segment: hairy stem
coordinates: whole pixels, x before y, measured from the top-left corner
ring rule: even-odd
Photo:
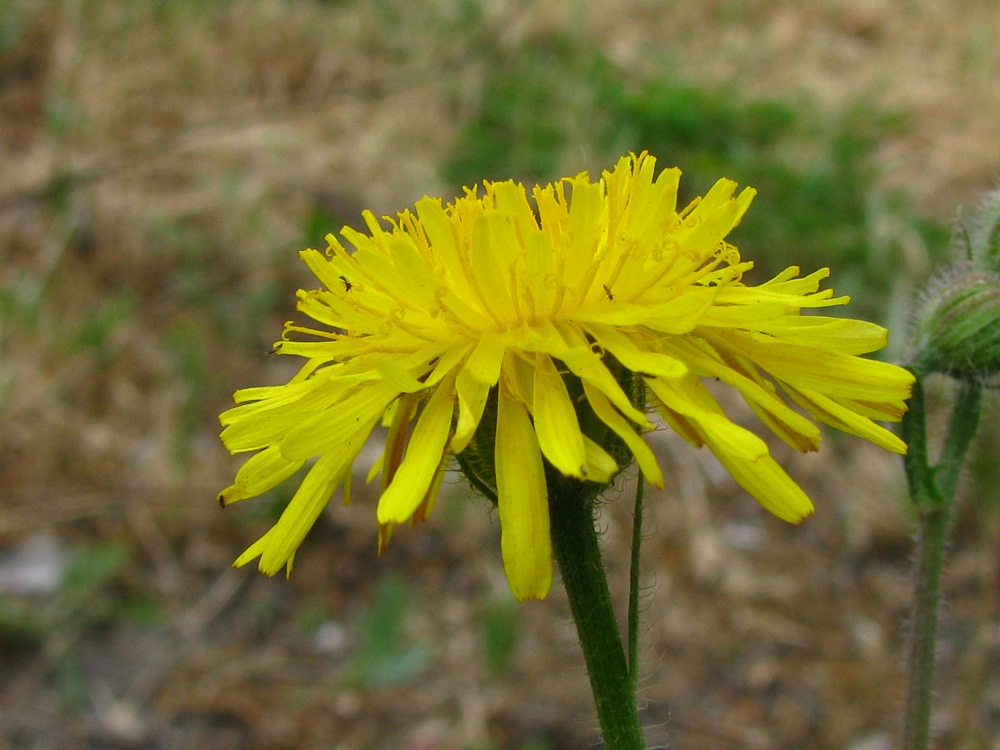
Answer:
[[[939,465],[929,466],[926,430],[926,410],[922,379],[918,371],[908,414],[904,417],[903,430],[909,449],[905,464],[911,495],[918,517],[918,547],[914,578],[914,597],[912,615],[912,632],[908,656],[909,675],[906,701],[903,746],[905,750],[927,750],[930,746],[938,618],[945,550],[960,471],[979,422],[982,388],[979,383],[964,383],[960,388]]]
[[[612,605],[594,524],[593,503],[573,492],[571,485],[564,485],[550,499],[553,551],[560,570],[580,640],[594,696],[598,716],[607,750],[642,750],[643,742],[635,694]]]

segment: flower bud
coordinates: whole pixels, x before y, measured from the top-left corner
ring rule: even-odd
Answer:
[[[918,331],[917,335],[918,353],[916,359],[917,367],[927,372],[938,372],[967,380],[984,380],[1000,372],[1000,276],[987,271],[969,268],[955,269],[933,285],[926,295],[917,319]]]

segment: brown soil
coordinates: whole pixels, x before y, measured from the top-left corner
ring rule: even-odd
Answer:
[[[0,748],[244,748],[458,750],[486,747],[562,750],[599,746],[593,707],[563,592],[522,606],[512,663],[499,673],[488,668],[481,635],[484,618],[506,600],[494,514],[455,480],[426,525],[397,532],[387,556],[376,558],[371,497],[329,510],[304,545],[290,582],[228,567],[268,524],[261,502],[220,512],[214,498],[239,463],[220,448],[215,419],[236,387],[284,380],[292,365],[264,355],[291,311],[296,287],[311,284],[296,258],[311,211],[355,223],[362,208],[391,214],[422,195],[446,192],[438,171],[462,122],[473,112],[488,61],[476,51],[484,34],[503,49],[556,33],[571,33],[641,77],[670,57],[694,80],[734,83],[751,93],[806,98],[832,110],[862,98],[904,114],[909,126],[882,144],[878,158],[885,185],[903,188],[927,214],[944,221],[994,183],[1000,170],[1000,16],[991,0],[764,0],[488,3],[474,34],[465,34],[461,3],[260,1],[136,3],[13,0],[0,6],[0,578],[5,603],[30,613],[9,628],[0,610]],[[648,494],[643,697],[649,747],[874,750],[896,746],[900,722],[911,541],[900,462],[859,441],[830,436],[819,456],[777,455],[814,498],[818,513],[797,528],[764,514],[707,456],[664,432],[655,436],[670,489]],[[962,509],[947,574],[936,726],[941,748],[1000,749],[1000,517],[983,503]],[[407,682],[379,687],[354,678],[365,638],[362,624],[382,581],[395,577],[407,587],[405,643],[429,650],[429,662]],[[81,601],[58,600],[45,575],[80,550],[120,551],[128,562]],[[613,590],[624,599],[631,492],[627,482],[610,497],[601,519]]]

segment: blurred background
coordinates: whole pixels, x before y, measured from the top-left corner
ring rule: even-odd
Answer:
[[[878,320],[893,329],[887,358],[903,362],[909,302],[942,256],[959,205],[973,205],[1000,175],[1000,14],[994,0],[626,0],[619,2],[552,0],[0,0],[0,748],[400,750],[565,750],[600,746],[587,679],[560,587],[543,603],[513,604],[500,568],[496,515],[455,478],[426,525],[397,531],[387,556],[376,558],[373,497],[359,489],[354,506],[329,508],[300,551],[291,581],[230,568],[231,561],[277,517],[292,488],[221,511],[214,498],[240,465],[219,445],[217,417],[238,387],[283,382],[297,365],[266,353],[294,311],[294,291],[315,286],[296,253],[370,210],[393,215],[427,193],[449,198],[486,177],[542,181],[587,170],[596,175],[629,150],[650,149],[664,166],[681,166],[688,199],[725,175],[760,191],[733,240],[756,264],[752,284],[791,264],[831,268],[833,288],[855,298],[844,314]],[[768,516],[729,479],[712,458],[663,431],[652,436],[669,479],[666,491],[648,493],[642,698],[650,747],[883,750],[892,747],[900,724],[911,535],[900,462],[861,441],[829,433],[818,457],[774,451],[815,500],[817,513],[798,528]],[[998,430],[988,423],[966,489],[947,573],[937,722],[942,748],[1000,750],[1000,512],[996,503]],[[632,484],[622,478],[603,509],[602,524],[613,589],[624,604]],[[754,422],[732,402],[734,418]]]

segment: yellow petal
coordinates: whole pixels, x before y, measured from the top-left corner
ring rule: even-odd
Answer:
[[[248,498],[257,496],[275,487],[303,466],[304,461],[289,461],[282,456],[277,446],[272,446],[251,457],[239,470],[232,485],[221,493],[219,499],[224,506]]]
[[[289,575],[295,552],[339,485],[351,470],[354,462],[375,424],[377,418],[358,427],[351,435],[341,441],[341,451],[322,455],[309,471],[293,497],[274,526],[260,539],[239,557],[234,564],[239,567],[260,555],[259,569],[269,575],[274,575],[285,565]]]
[[[586,480],[599,484],[608,484],[618,472],[618,465],[611,455],[595,442],[584,435],[584,441],[586,460]]]
[[[245,550],[233,563],[233,568],[240,568],[261,556],[264,550],[270,542],[270,538],[274,530],[272,527]]]
[[[400,395],[398,389],[387,383],[378,382],[353,392],[333,408],[326,408],[301,420],[299,424],[290,430],[280,443],[282,455],[289,460],[305,460],[328,451],[338,452],[345,435],[352,435],[358,424],[370,423],[374,425],[392,401]]]
[[[509,396],[530,407],[534,402],[535,357],[511,347],[507,352],[502,367],[501,380],[506,387]]]
[[[491,386],[497,383],[506,348],[503,338],[499,336],[484,335],[479,341],[466,363],[465,367],[471,375],[481,382]]]
[[[344,456],[337,454],[327,454],[319,459],[308,473],[276,524],[266,535],[267,541],[260,553],[259,570],[268,575],[275,575],[279,570],[287,565],[322,511],[326,506],[349,465]],[[247,561],[242,555],[236,562],[242,564]]]
[[[589,328],[600,345],[608,351],[629,370],[667,378],[678,378],[687,374],[688,369],[683,362],[672,356],[656,352],[644,351],[637,347],[634,340],[612,326],[593,323]]]
[[[397,392],[409,394],[415,393],[426,388],[426,384],[415,377],[401,365],[398,357],[373,356],[369,360],[378,372],[384,382]]]
[[[448,456],[445,455],[424,498],[421,502],[411,518],[411,523],[415,524],[420,522],[424,522],[433,509],[438,497],[442,483],[447,472]]]
[[[563,281],[569,289],[573,289],[578,303],[582,301],[592,284],[598,247],[601,237],[600,224],[606,220],[603,208],[605,202],[604,187],[599,183],[592,183],[587,180],[574,180],[566,234],[564,236],[564,257],[565,261]]]
[[[770,455],[764,455],[752,461],[747,461],[729,452],[726,445],[713,442],[707,443],[720,462],[737,482],[767,510],[779,518],[792,523],[798,523],[813,512],[814,506],[802,489],[791,479]]]
[[[641,471],[648,482],[661,490],[664,486],[664,477],[653,452],[646,442],[618,412],[611,405],[605,396],[595,387],[584,381],[584,388],[588,401],[596,416],[622,439],[635,457]]]
[[[412,238],[405,235],[396,234],[387,242],[395,269],[406,282],[403,287],[410,302],[422,310],[430,309],[435,303],[435,294],[437,281],[425,258],[421,254]]]
[[[730,199],[737,184],[729,180],[723,179],[717,182],[692,213],[690,219],[698,222],[693,229],[685,238],[681,233],[683,250],[686,255],[695,258],[708,257],[720,242],[733,228],[742,212],[739,202]]]
[[[538,229],[537,219],[527,198],[527,193],[524,185],[509,180],[501,183],[490,183],[490,189],[494,198],[497,209],[511,217],[514,225],[519,231],[525,232]]]
[[[815,315],[784,315],[776,319],[755,324],[752,329],[759,332],[768,333],[785,342],[851,355],[858,355],[873,352],[884,348],[887,343],[887,330],[879,325],[858,320],[827,317]],[[714,310],[701,321],[701,325],[714,325]]]
[[[508,283],[509,278],[507,271],[514,254],[512,230],[505,216],[494,210],[488,210],[476,219],[473,225],[472,238],[470,249],[470,263],[474,277],[475,288],[486,309],[497,322],[505,325],[514,319],[514,310]]]
[[[380,524],[400,523],[409,519],[425,497],[442,460],[452,424],[455,395],[453,383],[446,380],[437,387],[421,413],[407,447],[406,455],[391,483],[380,499],[377,511],[377,519]]]
[[[585,448],[576,413],[565,384],[552,359],[544,354],[537,357],[534,373],[534,400],[532,406],[535,430],[542,453],[556,469],[564,475],[584,479],[587,461]]]
[[[647,382],[650,388],[665,405],[684,417],[735,480],[768,510],[784,520],[797,523],[812,512],[813,507],[807,496],[787,475],[770,456],[767,446],[760,438],[730,421],[701,383],[696,381],[669,381],[661,379],[651,379]]]
[[[470,345],[454,345],[447,348],[433,365],[433,369],[424,382],[425,387],[436,385],[439,382],[445,377],[453,372],[469,355],[473,350],[474,346]]]
[[[517,600],[544,598],[549,591],[552,577],[552,558],[547,494],[541,452],[530,420],[524,406],[508,396],[502,384],[499,392],[495,459],[503,562],[511,588]]]
[[[415,207],[422,226],[427,236],[435,256],[448,270],[455,279],[462,279],[464,274],[454,226],[439,199],[424,197],[416,202]]]
[[[842,405],[819,392],[786,388],[791,397],[817,419],[842,431],[859,436],[889,451],[900,454],[907,454],[907,444],[895,434],[860,414],[854,409]]]
[[[322,409],[340,399],[348,388],[355,387],[355,383],[334,382],[320,377],[316,377],[308,381],[273,387],[245,389],[236,392],[234,398],[240,405],[230,409],[219,416],[224,427],[221,437],[228,450],[235,452],[263,449],[280,440],[292,429],[302,422],[304,415],[318,409]]]
[[[622,295],[616,295],[613,304],[583,311],[576,316],[579,320],[618,326],[646,325],[662,333],[678,335],[689,333],[698,325],[703,315],[710,309],[716,293],[716,288],[691,288],[681,295],[663,302],[646,302],[633,304],[622,299]]]
[[[547,348],[542,350],[554,355],[564,363],[574,375],[596,387],[626,416],[645,429],[652,429],[653,425],[648,420],[645,414],[633,405],[629,397],[623,390],[602,360],[601,356],[592,350],[583,334],[578,334],[580,341],[570,341],[568,349]]]
[[[380,462],[383,466],[381,488],[383,492],[389,487],[404,458],[404,450],[410,431],[410,424],[420,403],[420,396],[416,394],[405,394],[398,399],[386,413],[392,412],[392,417],[385,434],[385,448]]]
[[[547,313],[552,309],[553,301],[557,284],[554,266],[554,252],[550,235],[542,231],[529,231],[525,239],[524,255],[525,273],[525,281],[537,311]]]
[[[715,377],[736,388],[758,416],[772,431],[793,448],[802,452],[817,450],[822,435],[818,427],[786,404],[777,394],[774,385],[761,377],[751,363],[745,363],[744,358],[728,353],[731,361],[722,361],[718,353],[714,351],[709,343],[695,340],[677,340],[664,345],[666,349],[685,362],[698,374]],[[737,370],[742,364],[744,371]]]
[[[886,363],[782,342],[756,334],[733,331],[719,331],[717,335],[724,344],[739,352],[776,378],[800,388],[813,390],[832,396],[856,399],[860,401],[890,401],[909,397],[914,377],[903,368]]]
[[[456,381],[456,387],[459,409],[457,424],[450,446],[452,453],[460,453],[466,448],[481,420],[488,397],[490,386],[472,376],[468,369],[462,369],[458,374]]]

